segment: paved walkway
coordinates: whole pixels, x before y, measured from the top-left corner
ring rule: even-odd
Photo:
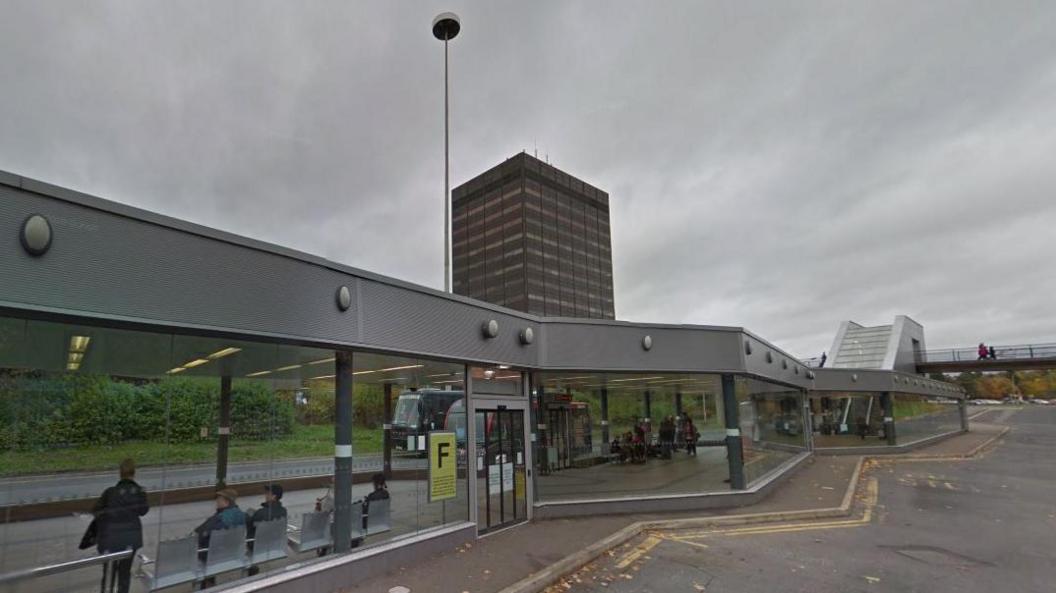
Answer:
[[[855,456],[815,456],[765,500],[753,506],[702,512],[628,515],[538,521],[491,535],[466,546],[423,560],[416,565],[396,566],[387,574],[364,582],[352,584],[344,591],[351,593],[384,592],[395,586],[406,586],[414,593],[479,593],[496,592],[636,521],[645,520],[788,511],[838,507],[841,503],[859,458]],[[967,454],[1001,430],[1002,426],[987,424],[973,425],[973,431],[916,451],[916,455],[946,455]]]

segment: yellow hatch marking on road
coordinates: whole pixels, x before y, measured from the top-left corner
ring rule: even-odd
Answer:
[[[622,570],[649,552],[653,548],[663,540],[659,537],[655,536],[649,536],[633,550],[627,554],[616,564],[616,568]]]
[[[691,543],[685,540],[695,539],[718,535],[754,535],[825,529],[831,529],[857,527],[871,523],[873,511],[878,502],[878,482],[876,478],[871,478],[867,484],[865,495],[862,500],[864,510],[861,518],[834,521],[808,522],[740,527],[725,529],[715,529],[670,536],[666,538],[685,543]]]

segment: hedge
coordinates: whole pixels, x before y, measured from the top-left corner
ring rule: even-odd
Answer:
[[[155,382],[120,381],[103,376],[37,373],[20,375],[0,375],[0,449],[19,450],[90,444],[114,444],[130,440],[147,440],[180,443],[200,441],[203,427],[213,437],[218,423],[219,381],[214,378],[207,379],[171,377]],[[232,386],[232,433],[238,439],[263,440],[287,436],[293,432],[295,413],[292,398],[261,383],[235,381]]]

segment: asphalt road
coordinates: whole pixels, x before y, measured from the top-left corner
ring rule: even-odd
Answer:
[[[866,592],[992,592],[1056,592],[1056,407],[1029,407],[1008,416],[1012,430],[997,447],[975,460],[931,462],[883,462],[865,475],[864,492],[873,482],[877,503],[870,504],[866,495],[859,503],[861,514],[852,519],[697,532],[648,534],[576,574],[557,590],[572,592],[714,592],[761,593],[786,592],[833,593]]]
[[[63,473],[39,476],[14,477],[0,479],[0,506],[81,498],[94,498],[117,481],[116,472],[93,472],[89,473]],[[333,457],[250,462],[230,463],[228,469],[228,484],[243,482],[333,474]],[[136,479],[147,490],[153,492],[172,489],[205,486],[215,483],[216,466],[210,464],[139,468]],[[380,453],[353,457],[353,472],[380,471],[383,461]],[[393,469],[425,468],[424,460],[394,454],[392,459]]]

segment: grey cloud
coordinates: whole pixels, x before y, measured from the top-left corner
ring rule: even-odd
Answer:
[[[552,163],[611,192],[618,315],[625,319],[742,325],[805,357],[826,348],[840,319],[886,324],[895,314],[908,314],[925,324],[930,346],[1056,339],[1052,302],[1056,171],[1047,163],[1056,151],[1056,7],[1037,3],[848,4],[559,2],[464,3],[100,2],[80,5],[9,1],[0,28],[0,168],[435,287],[441,284],[442,157],[441,46],[427,33],[431,16],[444,9],[460,13],[465,31],[452,45],[452,180],[457,184],[522,149],[538,148]]]

